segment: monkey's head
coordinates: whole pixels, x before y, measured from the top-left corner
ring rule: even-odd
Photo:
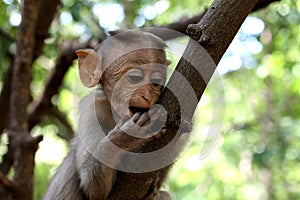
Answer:
[[[104,93],[110,102],[115,112],[122,116],[130,116],[137,112],[144,112],[157,102],[166,79],[167,67],[171,62],[166,58],[164,49],[166,45],[161,39],[149,33],[145,33],[139,30],[132,30],[123,32],[106,40],[100,46],[97,51],[91,49],[77,50],[80,79],[86,87],[92,87],[98,84],[102,85]]]

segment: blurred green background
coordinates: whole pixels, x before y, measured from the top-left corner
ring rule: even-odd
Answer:
[[[243,200],[300,199],[300,94],[300,0],[283,0],[253,14],[248,17],[220,63],[214,77],[202,98],[196,113],[192,141],[174,166],[165,188],[171,191],[177,200],[227,200]],[[126,27],[155,26],[164,25],[200,14],[210,5],[211,1],[197,0],[178,1],[174,0],[147,1],[143,0],[87,1],[63,0],[59,12],[52,24],[49,37],[45,42],[43,53],[33,65],[33,81],[31,85],[34,97],[40,96],[43,90],[45,79],[50,72],[59,53],[56,49],[62,41],[73,40],[87,41],[92,38],[102,37],[108,31]],[[63,126],[49,118],[34,128],[33,135],[43,133],[44,137],[36,156],[35,183],[35,200],[41,199],[51,177],[68,150],[68,143],[56,135],[63,130]],[[0,30],[10,35],[12,39],[0,33],[0,89],[3,85],[3,78],[9,63],[8,52],[15,53],[16,45],[14,40],[20,20],[19,1],[13,0],[1,0],[0,5]],[[59,94],[52,100],[68,117],[75,130],[78,116],[77,103],[88,91],[79,83],[76,61],[68,72]],[[4,154],[6,150],[7,137],[1,137],[0,154]],[[183,48],[184,41],[177,39],[169,42],[169,46],[178,45]],[[178,58],[170,52],[169,56],[173,61],[173,68]]]

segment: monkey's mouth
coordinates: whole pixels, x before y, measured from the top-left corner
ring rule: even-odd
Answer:
[[[129,110],[132,115],[138,112],[143,113],[149,111],[150,108],[144,108],[132,106],[131,107],[130,105]]]

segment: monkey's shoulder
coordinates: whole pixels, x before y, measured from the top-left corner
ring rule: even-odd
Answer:
[[[101,88],[98,89],[91,92],[81,100],[80,105],[83,107],[92,107],[97,108],[105,106],[107,107],[109,104],[109,102],[102,90]]]
[[[111,107],[111,106],[107,98],[103,92],[101,88],[97,88],[97,89],[88,94],[86,97],[84,97],[80,103],[81,111],[81,117],[87,119],[91,122],[91,121],[95,121],[95,123],[99,124],[106,134],[115,126],[115,121],[112,114]],[[87,123],[89,122],[84,122]]]

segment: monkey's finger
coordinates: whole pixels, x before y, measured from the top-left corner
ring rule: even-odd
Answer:
[[[130,121],[130,117],[128,116],[123,116],[121,120],[120,120],[122,125],[126,123],[129,119]]]
[[[139,119],[141,115],[141,114],[142,113],[138,112],[134,114],[131,119],[134,123],[138,123],[137,122]]]
[[[138,125],[141,127],[146,126],[144,125],[149,124],[150,120],[149,114],[150,113],[146,112],[144,113],[143,113],[140,117],[137,122],[137,126]]]
[[[119,120],[118,121],[116,124],[114,129],[118,129],[122,127],[128,120],[130,118],[126,117],[123,117]]]

